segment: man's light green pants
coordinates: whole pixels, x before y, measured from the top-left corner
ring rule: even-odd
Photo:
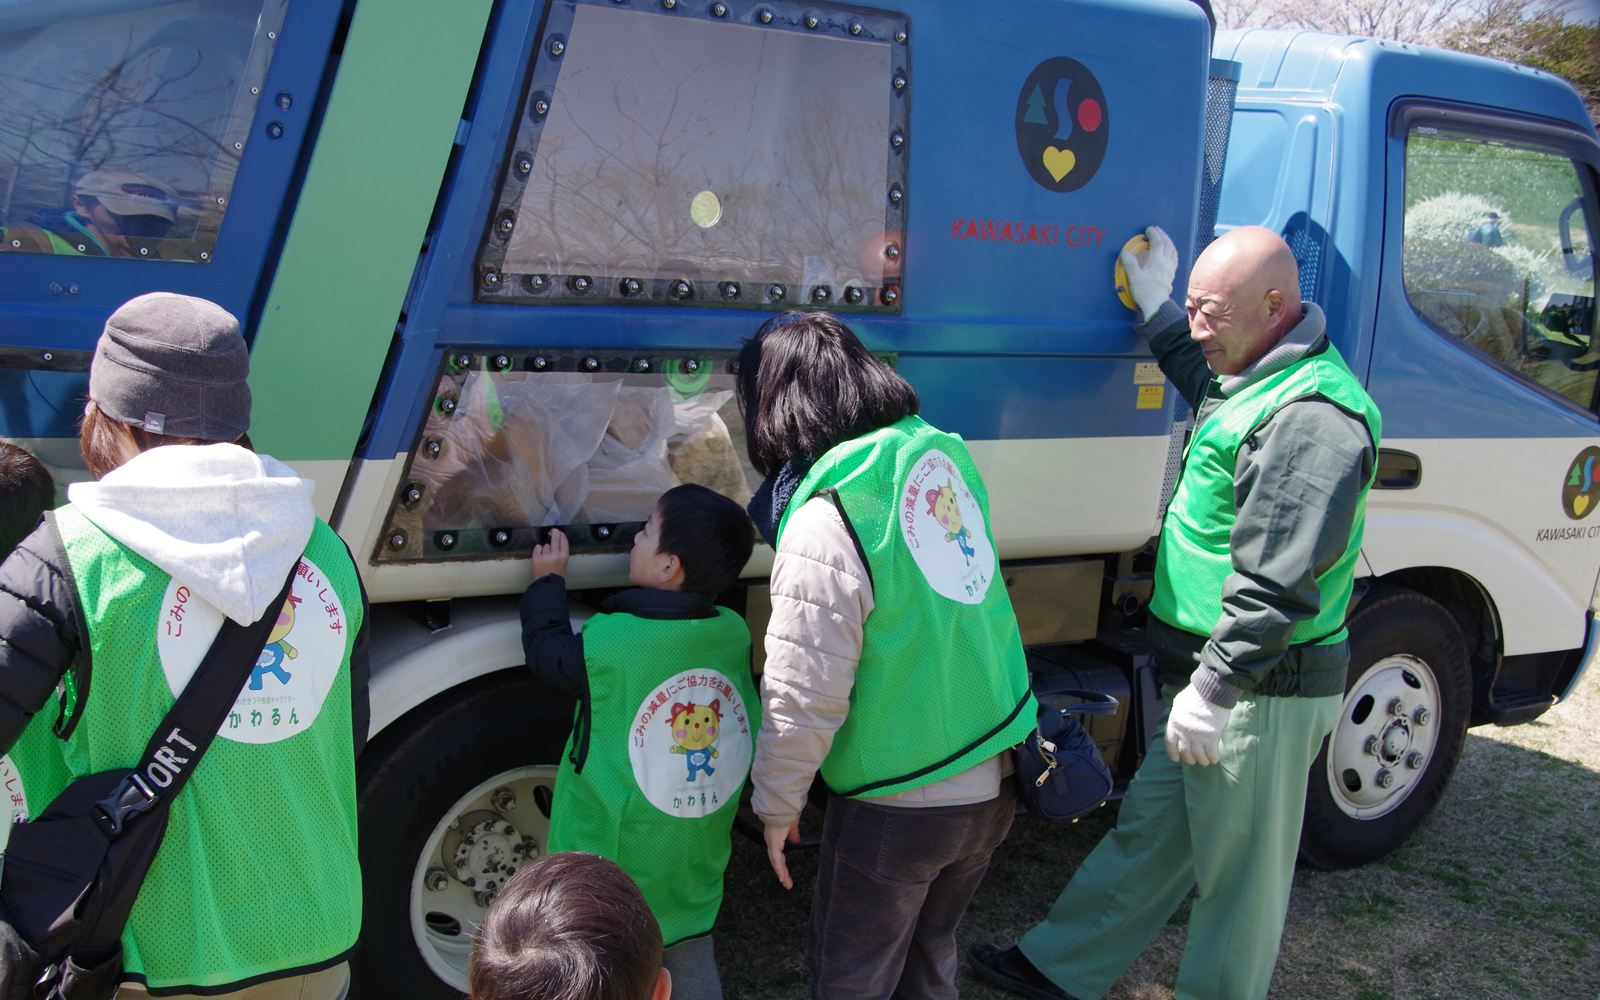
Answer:
[[[1045,919],[1018,942],[1023,953],[1042,973],[1079,1000],[1099,1000],[1158,933],[1192,887],[1198,885],[1176,985],[1177,1000],[1259,1000],[1266,996],[1276,961],[1293,878],[1310,765],[1336,720],[1343,698],[1257,697],[1246,693],[1236,705],[1220,740],[1221,763],[1202,767],[1171,762],[1162,736],[1156,737],[1121,806],[1117,826],[1091,851]]]

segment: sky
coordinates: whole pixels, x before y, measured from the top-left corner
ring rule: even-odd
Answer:
[[[1593,23],[1600,18],[1600,0],[1576,0],[1566,17],[1569,22],[1580,22]]]

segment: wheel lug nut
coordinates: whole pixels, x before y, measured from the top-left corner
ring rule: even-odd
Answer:
[[[1425,762],[1424,756],[1421,752],[1413,751],[1406,755],[1405,764],[1408,769],[1414,770],[1418,770],[1422,768]]]
[[[1375,756],[1378,754],[1380,747],[1380,739],[1376,736],[1369,736],[1365,741],[1363,745],[1363,751],[1366,755]]]
[[[1374,777],[1374,781],[1377,786],[1384,789],[1390,788],[1394,782],[1394,777],[1391,771],[1387,769],[1380,769]]]
[[[1415,724],[1419,726],[1427,726],[1431,720],[1431,714],[1427,708],[1423,707],[1419,707],[1414,712],[1412,718]]]
[[[1389,702],[1387,708],[1388,714],[1392,716],[1402,716],[1405,712],[1405,707],[1403,702],[1400,698],[1396,697]]]

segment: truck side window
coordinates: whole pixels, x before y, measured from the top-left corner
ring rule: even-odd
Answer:
[[[63,4],[53,0],[15,0],[0,7],[0,251],[209,262],[288,0],[189,0],[179,3],[115,0],[91,4]]]
[[[1594,258],[1582,176],[1587,167],[1559,154],[1495,137],[1446,133],[1434,126],[1415,126],[1407,134],[1403,258],[1405,288],[1412,306],[1435,327],[1462,339],[1512,371],[1585,408],[1593,407],[1600,352],[1595,344]]]
[[[652,4],[626,8],[601,0],[552,6],[479,260],[479,300],[506,302],[588,301],[774,308],[803,305],[892,310],[898,306],[908,133],[905,21],[893,15],[773,2],[735,14],[723,4]]]

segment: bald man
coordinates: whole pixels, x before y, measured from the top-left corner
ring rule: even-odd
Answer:
[[[979,944],[970,955],[978,976],[1034,1000],[1096,1000],[1107,992],[1197,885],[1175,989],[1178,1000],[1258,1000],[1267,996],[1288,903],[1304,808],[1308,770],[1340,709],[1349,654],[1346,619],[1381,430],[1378,410],[1327,338],[1322,310],[1300,298],[1295,258],[1280,237],[1258,226],[1236,229],[1212,243],[1192,268],[1185,309],[1169,299],[1179,254],[1162,229],[1151,227],[1146,262],[1125,251],[1122,260],[1144,321],[1135,327],[1196,413],[1179,483],[1163,524],[1148,634],[1171,706],[1161,741],[1152,746],[1121,804],[1117,825],[1087,858],[1044,920],[1007,951]]]

